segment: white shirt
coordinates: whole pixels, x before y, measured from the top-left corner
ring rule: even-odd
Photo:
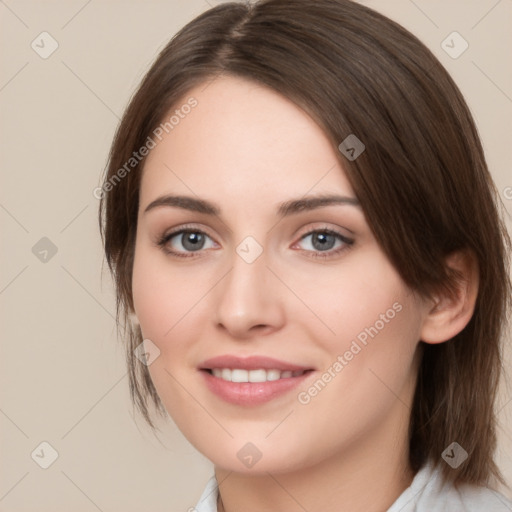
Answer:
[[[464,484],[457,489],[451,485],[443,483],[439,470],[434,467],[432,463],[427,463],[416,474],[410,486],[397,499],[387,512],[512,512],[512,502],[500,493],[485,487],[480,487]],[[208,482],[195,508],[190,512],[217,512],[218,485],[214,475]]]

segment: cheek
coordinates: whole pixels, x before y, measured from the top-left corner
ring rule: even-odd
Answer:
[[[405,286],[397,272],[378,248],[372,246],[348,257],[337,266],[319,267],[314,276],[297,278],[295,282],[294,291],[297,296],[304,298],[304,302],[315,315],[297,315],[297,319],[310,327],[310,337],[317,340],[328,348],[347,349],[352,339],[359,339],[362,343],[377,332],[396,335],[407,326],[407,316],[412,324],[418,321],[418,316],[411,317],[402,311],[415,307],[410,290]]]
[[[336,332],[336,336],[317,336],[316,341],[326,355],[325,364],[317,380],[299,391],[297,417],[304,416],[303,424],[310,422],[316,425],[316,418],[330,418],[320,427],[322,435],[317,448],[319,452],[326,453],[333,449],[331,439],[340,446],[349,445],[367,434],[378,425],[384,425],[389,417],[402,418],[397,423],[407,425],[409,410],[407,404],[411,402],[415,382],[414,359],[419,333],[420,318],[417,306],[408,291],[397,282],[397,286],[389,288],[386,292],[377,290],[365,284],[353,289],[354,294],[350,297],[340,293],[340,304],[338,308],[330,307],[331,312],[335,311],[329,319]],[[398,433],[389,432],[392,436]]]
[[[164,334],[166,325],[165,320],[167,311],[173,311],[173,305],[172,296],[165,292],[168,290],[165,276],[158,272],[156,266],[152,265],[150,259],[146,258],[143,251],[136,252],[134,264],[132,282],[132,291],[135,310],[140,323],[143,334],[145,338],[158,339]],[[171,328],[170,324],[167,329]]]
[[[178,277],[166,272],[159,260],[159,255],[153,250],[143,247],[136,247],[132,280],[132,291],[135,310],[140,324],[143,337],[151,339],[162,351],[163,347],[163,340],[170,336],[178,313],[182,310],[186,297],[188,289],[180,285]]]
[[[315,281],[315,286],[308,289],[311,309],[319,312],[324,328],[317,319],[312,317],[310,322],[303,321],[303,328],[308,330],[309,339],[314,340],[325,354],[325,369],[335,375],[320,400],[316,400],[318,406],[336,400],[342,395],[352,408],[362,403],[377,403],[389,405],[389,399],[393,400],[394,396],[388,389],[400,390],[404,388],[411,374],[412,362],[421,330],[421,313],[420,304],[385,257],[378,251],[362,251],[336,272],[331,273],[330,279],[326,277]]]
[[[188,396],[183,390],[179,383],[184,381],[183,374],[190,370],[186,365],[189,352],[189,340],[198,334],[193,331],[198,323],[193,321],[192,308],[197,301],[198,291],[196,287],[187,285],[189,278],[186,273],[177,272],[165,263],[165,256],[160,255],[152,248],[136,247],[132,280],[132,291],[135,310],[139,321],[143,339],[150,339],[159,349],[159,355],[148,367],[151,379],[166,409],[179,419],[179,414],[188,409],[186,405]]]
[[[166,255],[152,248],[142,246],[136,249],[132,281],[132,291],[135,310],[139,321],[143,337],[149,339],[158,346],[163,357],[158,359],[160,363],[165,360],[167,368],[179,371],[187,366],[190,358],[194,356],[191,350],[191,341],[202,338],[202,331],[206,325],[204,318],[208,315],[206,295],[212,287],[212,276],[206,275],[206,271],[191,267],[185,268],[175,264],[170,264]]]
[[[366,418],[370,423],[380,417],[382,418],[398,399],[404,403],[408,403],[414,374],[413,361],[419,338],[421,318],[417,303],[408,290],[397,283],[397,287],[391,287],[385,292],[362,287],[358,293],[364,307],[343,299],[344,311],[341,312],[335,325],[336,339],[328,344],[329,338],[324,337],[323,347],[329,354],[329,363],[325,370],[335,374],[331,384],[322,391],[323,396],[316,404],[319,414],[324,404],[340,402],[340,396],[348,410],[360,411],[356,414],[361,422]],[[340,411],[339,420],[343,418],[344,411]],[[339,414],[333,411],[334,417]]]

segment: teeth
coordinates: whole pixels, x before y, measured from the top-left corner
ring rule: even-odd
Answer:
[[[267,370],[266,372],[266,376],[267,376],[266,380],[270,381],[279,380],[281,375],[281,371],[279,370]]]
[[[251,382],[265,382],[267,379],[267,373],[265,370],[261,369],[262,370],[255,370],[247,371],[248,377],[248,381]]]
[[[234,369],[232,370],[231,371],[231,381],[234,382],[248,382],[249,380],[249,373],[247,370],[239,369]]]
[[[302,375],[305,372],[301,370],[295,371],[281,371],[277,369],[272,369],[268,370],[262,369],[251,370],[239,369],[215,368],[211,370],[215,377],[231,382],[244,383],[249,382],[254,383],[279,380],[280,379],[295,377]]]

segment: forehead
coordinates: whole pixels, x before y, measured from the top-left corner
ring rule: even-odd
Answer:
[[[246,202],[266,200],[276,202],[290,196],[301,196],[312,190],[316,192],[339,192],[349,195],[353,193],[341,165],[339,154],[314,120],[287,98],[267,87],[242,78],[224,76],[202,84],[189,91],[165,118],[177,114],[172,128],[162,134],[155,148],[150,151],[145,163],[141,187],[141,208],[157,195],[168,192],[195,194],[206,197],[231,191],[244,198]],[[192,108],[180,108],[192,99],[196,105]]]

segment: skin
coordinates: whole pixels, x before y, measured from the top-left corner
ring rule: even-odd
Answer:
[[[433,303],[417,296],[406,286],[374,238],[360,205],[334,204],[280,218],[276,213],[279,203],[321,193],[356,198],[342,168],[342,160],[317,124],[292,102],[272,90],[240,78],[224,77],[190,91],[183,103],[192,95],[199,104],[150,151],[142,176],[133,277],[133,301],[144,338],[150,339],[161,352],[148,369],[164,406],[188,440],[214,463],[222,500],[218,509],[233,512],[321,510],[325,512],[344,510],[372,512],[386,510],[410,484],[414,476],[408,464],[408,425],[419,361],[418,340],[437,343],[459,331],[471,317],[472,302],[462,290],[459,301]],[[302,386],[257,407],[228,404],[209,391],[197,366],[205,359],[224,354],[263,355],[316,369]],[[402,308],[307,405],[299,402],[298,393],[308,389],[341,356],[364,329],[374,325],[395,303]],[[164,194],[186,195],[215,202],[222,212],[217,216],[164,205],[144,212],[149,204]],[[186,237],[178,234],[163,248],[157,245],[160,236],[184,226],[207,233],[203,248],[196,252],[183,246]],[[303,236],[326,228],[354,240],[350,246],[338,239],[323,252],[314,245],[315,235]],[[253,263],[247,263],[235,250],[247,236],[252,236],[264,251]],[[254,444],[263,456],[252,468],[245,467],[236,454],[248,441]],[[172,256],[170,249],[192,257]],[[328,259],[312,256],[330,253]]]

